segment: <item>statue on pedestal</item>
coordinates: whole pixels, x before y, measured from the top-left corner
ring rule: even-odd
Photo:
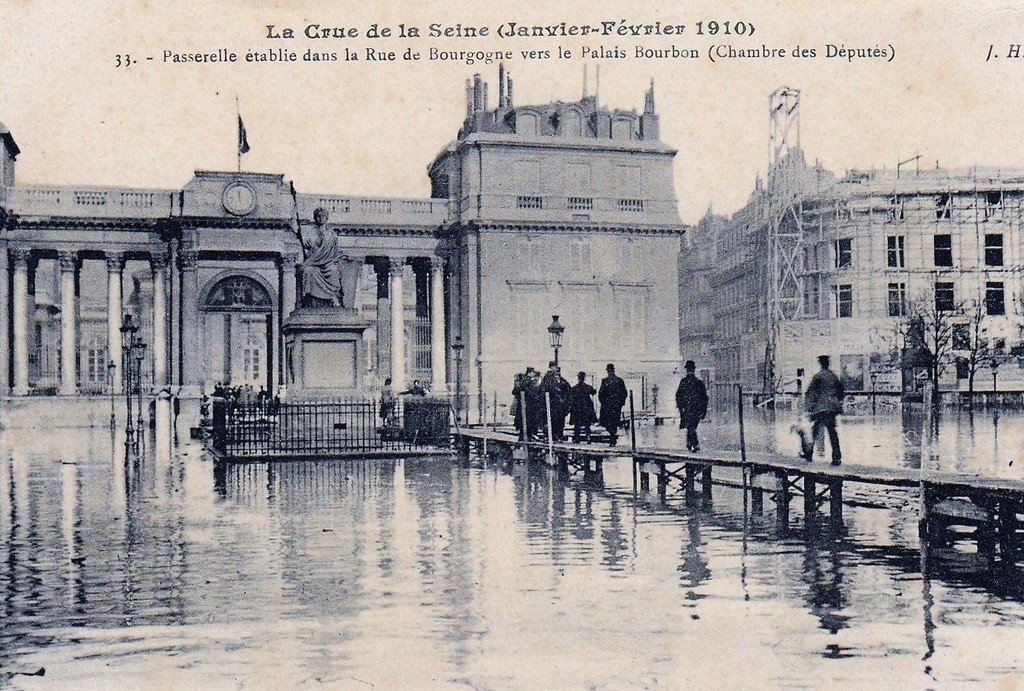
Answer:
[[[314,210],[315,234],[310,238],[302,238],[305,254],[305,258],[299,267],[301,280],[301,307],[338,307],[340,303],[339,298],[341,294],[341,278],[339,264],[340,254],[335,233],[326,228],[327,212],[321,208]]]

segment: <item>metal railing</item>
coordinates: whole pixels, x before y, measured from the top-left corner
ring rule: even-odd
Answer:
[[[265,457],[304,457],[356,455],[380,452],[397,452],[449,446],[449,405],[447,399],[407,397],[391,406],[376,400],[355,399],[290,402],[257,402],[245,403],[213,398],[212,417],[213,446],[220,454],[230,458],[253,459]]]

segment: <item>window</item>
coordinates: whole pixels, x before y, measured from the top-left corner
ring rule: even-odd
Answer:
[[[938,234],[933,237],[934,243],[934,265],[937,267],[953,267],[952,254],[952,236],[948,234]]]
[[[87,339],[86,352],[86,383],[90,385],[102,385],[106,384],[107,374],[107,355],[106,342],[104,338],[100,336],[92,336]]]
[[[820,288],[818,276],[810,276],[805,278],[804,283],[804,315],[808,317],[815,318],[819,317],[820,311]]]
[[[937,282],[935,285],[935,307],[936,311],[953,311],[955,308],[955,301],[954,284],[951,282]]]
[[[970,350],[971,346],[970,325],[966,324],[954,324],[952,334],[952,346],[953,350]]]
[[[906,284],[902,282],[888,283],[888,315],[891,317],[902,317],[906,316]]]
[[[940,220],[951,218],[951,202],[952,198],[950,193],[944,193],[939,195],[935,198],[936,214],[936,218]]]
[[[1003,266],[1003,235],[1000,233],[989,233],[985,235],[985,265],[994,267]]]
[[[898,196],[894,196],[891,198],[890,215],[890,219],[894,221],[904,219],[905,211],[905,205],[903,200]]]
[[[836,317],[841,318],[850,318],[853,314],[853,291],[852,284],[841,284],[836,286],[835,290],[836,306]]]
[[[835,268],[846,268],[852,265],[852,238],[842,238],[835,241]]]
[[[625,287],[615,287],[613,295],[614,303],[614,315],[618,330],[617,339],[622,347],[643,349],[646,345],[646,316],[647,290],[643,288]]]
[[[901,235],[887,236],[887,266],[890,268],[905,268],[905,237]]]
[[[591,246],[589,242],[581,240],[575,240],[571,243],[570,250],[570,269],[576,271],[582,271],[588,273],[592,273],[591,250]]]
[[[986,311],[988,315],[997,316],[1005,315],[1005,303],[1004,282],[986,282],[986,294],[985,301]]]

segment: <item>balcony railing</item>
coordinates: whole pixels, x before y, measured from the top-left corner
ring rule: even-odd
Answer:
[[[171,215],[173,191],[167,190],[85,187],[15,186],[2,189],[0,195],[6,207],[16,214],[26,216],[43,215],[72,217],[139,218],[161,218]]]
[[[445,199],[405,199],[371,198],[331,195],[299,195],[298,199],[300,215],[309,218],[317,207],[329,211],[329,221],[339,223],[379,223],[387,225],[438,225],[448,219],[449,202]]]

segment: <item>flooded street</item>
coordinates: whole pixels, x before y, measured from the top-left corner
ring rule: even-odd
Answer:
[[[920,554],[913,510],[847,507],[845,533],[836,535],[797,514],[791,531],[780,537],[770,516],[745,518],[740,491],[716,487],[713,509],[687,508],[680,497],[634,496],[629,461],[606,462],[603,476],[560,478],[550,469],[451,458],[263,463],[229,466],[222,473],[194,446],[171,458],[148,457],[124,474],[123,448],[103,430],[76,431],[75,457],[55,458],[40,441],[6,437],[0,464],[0,584],[4,615],[0,667],[3,681],[27,688],[74,684],[79,687],[137,686],[160,673],[165,684],[267,688],[322,683],[344,687],[462,685],[478,688],[676,686],[707,675],[725,686],[750,685],[752,672],[769,686],[813,686],[822,677],[860,686],[900,679],[916,687],[1017,677],[1024,669],[1024,594],[1017,568],[987,561],[969,546]],[[46,676],[24,676],[44,667]]]

